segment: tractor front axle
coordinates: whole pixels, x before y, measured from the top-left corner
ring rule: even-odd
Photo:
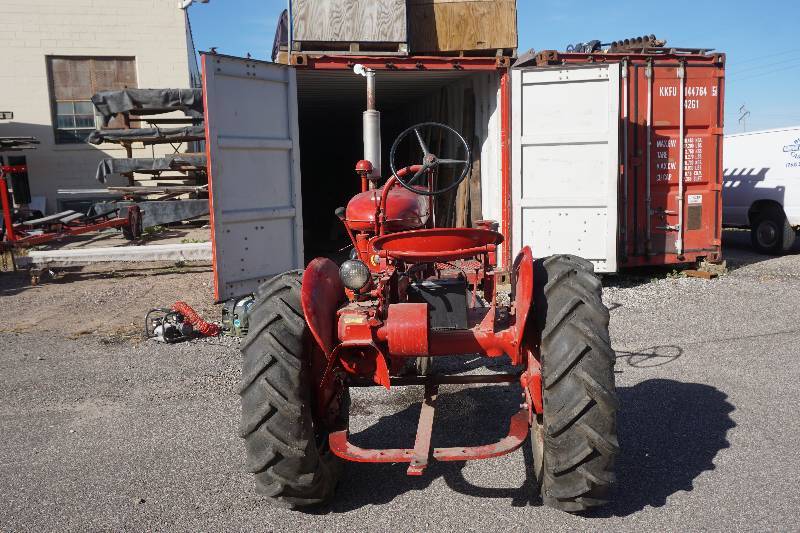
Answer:
[[[530,411],[527,405],[523,405],[511,418],[508,434],[497,442],[479,446],[438,448],[431,450],[431,437],[439,384],[476,385],[516,383],[520,380],[520,373],[502,374],[451,376],[440,375],[424,376],[398,377],[391,378],[391,384],[395,386],[425,385],[425,393],[421,408],[414,447],[405,449],[366,449],[356,446],[349,442],[349,428],[343,428],[330,433],[329,438],[330,449],[336,455],[346,460],[358,462],[393,463],[410,463],[406,473],[411,476],[421,476],[432,458],[438,461],[461,461],[485,459],[508,454],[518,449],[528,436]],[[355,380],[349,383],[352,386],[371,386],[375,384],[369,380]]]

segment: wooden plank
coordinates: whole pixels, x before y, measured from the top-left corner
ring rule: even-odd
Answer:
[[[292,0],[293,18],[293,41],[344,42],[407,42],[406,15],[406,0]]]
[[[162,261],[205,262],[211,260],[211,242],[199,243],[135,246],[113,247],[90,247],[78,249],[64,249],[41,251],[30,251],[23,261],[19,262],[20,266],[28,267],[35,266],[59,266],[63,267],[105,262],[145,262]]]
[[[409,0],[409,47],[412,54],[477,50],[513,49],[517,47],[516,0]]]
[[[683,270],[684,274],[688,277],[693,278],[698,278],[708,280],[714,279],[718,277],[718,274],[710,272],[698,270]]]

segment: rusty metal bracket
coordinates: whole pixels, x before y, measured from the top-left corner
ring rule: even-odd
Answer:
[[[421,408],[414,448],[412,461],[407,470],[407,474],[411,476],[421,476],[429,463],[430,455],[430,448],[436,400],[438,396],[438,385],[433,384],[425,386],[425,397],[423,402]]]
[[[345,428],[331,433],[329,437],[329,445],[332,452],[339,457],[355,462],[396,463],[410,463],[406,473],[411,476],[421,476],[429,464],[431,458],[441,461],[462,461],[492,458],[513,452],[520,447],[529,434],[529,410],[526,405],[511,417],[508,434],[498,442],[478,446],[438,448],[431,453],[431,439],[436,402],[438,394],[438,384],[436,379],[430,379],[425,385],[425,396],[421,408],[414,448],[406,449],[367,449],[356,446],[349,442],[349,429]],[[505,382],[513,375],[500,375]],[[479,382],[465,380],[467,384],[478,384]],[[472,376],[451,376],[466,378]]]

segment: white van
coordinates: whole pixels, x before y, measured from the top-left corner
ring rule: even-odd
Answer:
[[[724,153],[723,225],[727,227],[742,227],[751,228],[751,240],[755,249],[761,253],[778,254],[787,252],[791,249],[800,225],[800,127],[789,128],[725,135]]]

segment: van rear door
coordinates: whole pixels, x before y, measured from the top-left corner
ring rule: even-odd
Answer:
[[[208,169],[212,234],[215,300],[220,301],[252,293],[262,282],[279,273],[304,267],[296,75],[294,68],[262,61],[205,53],[202,58]]]

